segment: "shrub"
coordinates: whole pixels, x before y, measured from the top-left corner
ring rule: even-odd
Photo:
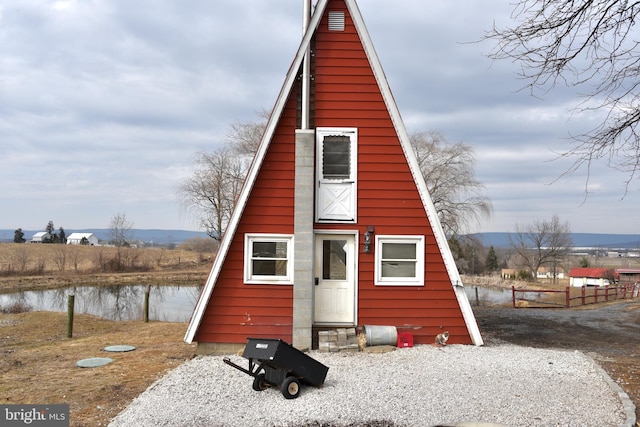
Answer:
[[[0,313],[7,314],[16,314],[26,312],[30,312],[33,308],[27,304],[23,302],[14,302],[7,306],[1,307],[0,308]]]
[[[520,270],[518,273],[518,279],[521,280],[530,281],[532,278],[531,274],[526,270]]]

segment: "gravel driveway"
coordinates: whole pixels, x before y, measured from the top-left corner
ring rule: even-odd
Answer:
[[[499,343],[489,344],[483,347],[452,345],[441,348],[423,345],[382,354],[352,353],[309,353],[313,357],[330,368],[323,388],[304,387],[301,396],[292,400],[285,400],[278,390],[253,391],[251,377],[225,364],[220,356],[201,356],[183,364],[155,383],[112,421],[111,426],[418,426],[454,425],[465,422],[487,422],[513,426],[633,426],[635,422],[634,407],[622,389],[589,357],[579,351],[539,349]],[[246,367],[247,360],[234,355],[232,361]]]
[[[509,307],[475,307],[474,312],[484,337],[514,344],[542,348],[568,349],[581,351],[596,360],[624,390],[636,405],[640,407],[640,323],[640,300],[636,299],[587,306],[569,309],[516,309]],[[640,419],[640,411],[636,410],[636,418]]]

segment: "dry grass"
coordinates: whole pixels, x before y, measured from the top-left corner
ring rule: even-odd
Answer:
[[[17,309],[4,314],[0,313],[0,402],[7,404],[43,404],[66,403],[70,405],[70,425],[75,426],[94,426],[105,425],[137,396],[168,370],[193,357],[196,348],[182,341],[187,325],[183,323],[143,322],[115,322],[88,315],[74,315],[73,338],[66,338],[66,314],[47,312],[17,313]],[[210,268],[212,255],[200,252],[181,250],[123,248],[45,244],[9,244],[0,244],[0,291],[12,291],[61,287],[78,284],[108,284],[145,283],[202,284]],[[76,361],[92,357],[111,357],[115,362],[99,368],[78,368]],[[137,350],[124,353],[106,353],[104,347],[118,344],[134,345]],[[118,256],[122,266],[117,272],[109,271]]]
[[[189,265],[194,265],[211,261],[211,254],[177,249],[173,250],[162,248],[143,248],[72,245],[54,244],[25,244],[5,243],[0,245],[0,275],[5,276],[19,275],[68,274],[106,273],[117,271],[145,271],[164,270]]]
[[[22,290],[38,288],[56,288],[81,283],[86,284],[143,283],[164,281],[201,283],[210,268],[213,254],[178,249],[172,250],[160,248],[121,248],[98,246],[84,246],[53,244],[22,244],[6,243],[0,245],[0,290]]]
[[[196,347],[181,342],[186,328],[185,323],[137,322],[114,322],[87,315],[77,315],[74,319],[73,339],[66,338],[66,314],[34,311],[34,313],[0,314],[0,398],[3,404],[43,404],[66,403],[70,405],[71,426],[96,426],[105,425],[137,396],[167,371],[194,356]],[[80,368],[76,366],[76,361],[92,357],[111,357],[115,362],[99,368]],[[118,344],[134,345],[136,350],[123,353],[103,352],[104,347]]]

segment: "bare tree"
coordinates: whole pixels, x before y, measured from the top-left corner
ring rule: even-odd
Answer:
[[[246,176],[248,163],[227,147],[223,146],[211,153],[196,153],[195,169],[192,175],[183,182],[179,190],[183,208],[198,217],[202,226],[210,237],[219,241],[227,225]]]
[[[209,153],[201,152],[196,154],[194,171],[192,175],[184,180],[178,191],[181,202],[182,209],[196,217],[209,236],[216,240],[220,240],[230,218],[248,171],[251,160],[254,156],[266,127],[266,120],[269,115],[269,111],[264,110],[258,113],[262,120],[236,123],[231,126],[231,130],[224,145]]]
[[[535,221],[531,224],[527,225],[522,225],[516,224],[516,228],[515,233],[509,236],[510,245],[514,250],[518,258],[517,264],[519,268],[527,268],[535,281],[537,272],[541,266],[551,266],[555,282],[556,271],[563,258],[567,255],[572,245],[571,231],[568,222],[562,223],[556,214],[549,220]]]
[[[75,245],[66,245],[64,246],[69,248],[68,249],[69,261],[73,264],[74,270],[74,271],[78,272],[79,263],[81,259],[80,256],[80,248]]]
[[[410,134],[410,140],[417,158],[421,172],[425,179],[429,193],[434,204],[445,233],[449,236],[459,234],[472,224],[490,216],[492,212],[492,206],[490,200],[482,194],[484,187],[475,177],[475,153],[471,147],[461,142],[454,144],[449,144],[443,134],[437,131],[429,131]]]
[[[125,213],[119,213],[112,216],[109,226],[110,239],[111,243],[115,245],[117,249],[116,254],[116,258],[109,262],[101,261],[103,272],[109,263],[112,269],[119,271],[125,267],[126,257],[126,248],[129,246],[131,238],[131,231],[133,227],[133,223],[128,220]]]
[[[53,251],[53,261],[59,271],[65,271],[67,264],[69,255],[68,246],[69,245],[63,244],[59,245],[56,245],[56,247]]]
[[[631,182],[640,170],[640,52],[635,27],[640,9],[640,3],[615,0],[516,0],[512,16],[516,23],[513,27],[501,28],[495,27],[486,34],[486,39],[495,41],[496,45],[490,56],[495,59],[510,59],[520,64],[522,77],[528,82],[527,86],[534,94],[551,90],[559,83],[578,87],[585,95],[585,100],[575,107],[580,112],[600,110],[607,111],[604,119],[592,129],[574,136],[575,144],[571,149],[560,156],[573,158],[574,163],[564,174],[569,174],[584,166],[588,173],[593,162],[604,158],[610,166],[627,174],[625,194]]]
[[[231,131],[228,136],[228,143],[236,153],[246,156],[253,157],[257,150],[265,130],[267,121],[270,115],[270,111],[262,109],[257,113],[260,119],[257,121],[247,121],[231,124]]]
[[[110,241],[117,247],[128,246],[131,239],[131,231],[133,227],[133,223],[128,220],[125,213],[118,213],[113,215],[110,221],[109,226]]]
[[[15,247],[10,256],[12,264],[18,267],[16,268],[23,274],[27,269],[27,267],[31,261],[32,250],[26,245],[21,245]]]

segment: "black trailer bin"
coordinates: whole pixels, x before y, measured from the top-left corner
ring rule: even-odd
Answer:
[[[249,360],[249,368],[245,369],[225,358],[224,362],[254,377],[253,389],[258,391],[263,390],[270,386],[279,386],[285,398],[291,399],[299,396],[301,383],[317,387],[323,384],[329,368],[280,339],[258,338],[249,338],[242,356]]]

